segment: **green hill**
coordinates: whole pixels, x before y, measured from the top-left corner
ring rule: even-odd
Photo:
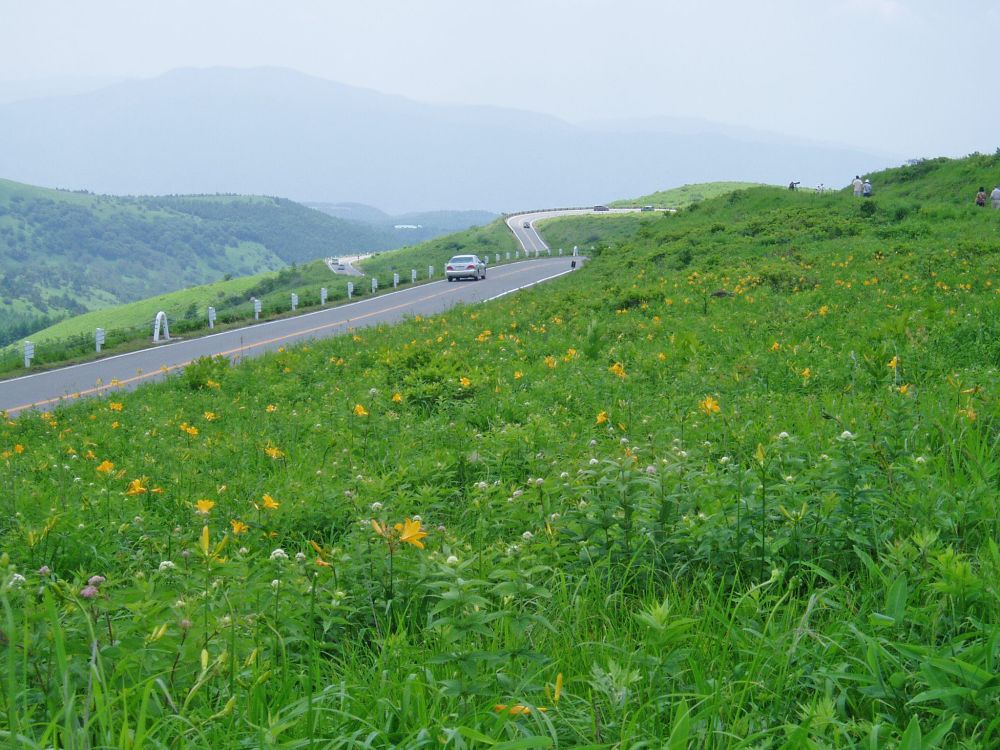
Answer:
[[[287,200],[267,197],[223,196],[118,197],[45,189],[0,179],[0,344],[12,341],[66,316],[135,300],[228,277],[255,274],[330,255],[386,248],[384,232],[366,225],[336,219]]]
[[[607,205],[614,207],[654,206],[656,208],[682,208],[700,201],[717,197],[738,190],[759,186],[759,183],[717,181],[717,182],[690,184],[657,192],[636,198],[615,201]]]
[[[280,350],[240,365],[205,360],[163,383],[0,423],[4,492],[0,529],[4,647],[0,648],[8,732],[29,746],[271,747],[640,748],[994,748],[1000,746],[998,663],[1000,540],[996,502],[1000,460],[1000,211],[976,208],[969,190],[1000,177],[1000,155],[928,162],[873,175],[874,199],[753,187],[642,221],[632,235],[599,244],[581,271],[490,303]]]

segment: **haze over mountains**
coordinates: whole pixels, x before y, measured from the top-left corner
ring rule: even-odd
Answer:
[[[784,183],[794,178],[808,184],[844,185],[853,175],[898,161],[898,157],[717,126],[698,129],[689,121],[614,121],[575,125],[548,115],[491,107],[427,104],[275,68],[178,69],[152,79],[122,82],[80,95],[37,98],[0,104],[0,176],[29,183],[120,194],[230,193],[279,195],[303,202],[364,202],[395,213],[446,208],[500,210],[595,203],[687,183],[721,179]],[[669,82],[651,82],[650,96],[669,97]]]

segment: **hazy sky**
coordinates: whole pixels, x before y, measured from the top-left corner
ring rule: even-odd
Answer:
[[[0,81],[11,82],[72,76],[150,77],[176,67],[280,65],[334,80],[427,101],[502,105],[555,114],[571,120],[663,116],[695,117],[887,151],[904,156],[957,155],[1000,148],[1000,4],[994,0],[605,0],[117,0],[0,0]]]

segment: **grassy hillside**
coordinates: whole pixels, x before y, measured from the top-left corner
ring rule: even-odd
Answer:
[[[658,192],[632,199],[618,200],[607,205],[614,207],[628,207],[652,205],[657,208],[682,208],[700,201],[717,197],[739,190],[760,186],[756,183],[725,181],[691,184]]]
[[[1000,173],[1000,157],[979,157],[876,175],[874,200],[756,188],[705,201],[598,250],[582,271],[494,303],[280,351],[237,367],[204,361],[162,385],[0,423],[5,512],[0,519],[4,647],[0,648],[5,729],[41,746],[333,747],[466,748],[994,748],[1000,744],[1000,692],[997,687],[1000,557],[997,488],[1000,477],[1000,212],[974,207],[963,191],[947,189],[968,169],[976,186]]]
[[[618,243],[639,233],[642,237],[647,235],[652,222],[665,217],[662,211],[651,213],[590,215],[552,219],[540,223],[548,243],[554,247],[570,248],[577,246],[588,250],[598,244]],[[689,185],[658,192],[638,198],[613,202],[609,205],[617,207],[632,207],[653,206],[657,208],[685,208],[695,203],[759,185],[743,182],[713,182]]]
[[[390,275],[394,271],[408,273],[411,268],[415,268],[421,273],[425,273],[428,266],[434,265],[436,272],[441,272],[447,260],[454,255],[468,253],[490,256],[490,262],[494,262],[494,255],[498,253],[504,258],[507,252],[514,253],[521,248],[503,220],[497,220],[485,226],[474,228],[422,243],[416,246],[381,253],[360,263],[359,267],[367,273],[381,276]]]
[[[380,249],[385,241],[374,228],[333,218],[279,198],[231,196],[114,197],[44,189],[0,179],[0,344],[15,340],[62,317],[233,276],[250,275],[341,252]]]
[[[317,297],[320,286],[326,286],[332,298],[346,286],[346,279],[333,274],[322,260],[311,263],[253,276],[247,276],[194,287],[127,304],[75,316],[31,335],[31,340],[38,345],[83,335],[90,339],[96,327],[113,330],[141,327],[144,337],[148,337],[151,322],[159,310],[165,311],[172,326],[188,319],[202,323],[206,320],[208,306],[214,306],[220,319],[224,319],[242,311],[251,309],[250,298],[255,297],[261,299],[265,310],[280,304],[288,308],[290,292]]]

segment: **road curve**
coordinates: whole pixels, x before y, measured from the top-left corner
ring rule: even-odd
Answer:
[[[178,371],[198,357],[221,355],[237,361],[292,343],[345,333],[350,330],[398,321],[409,315],[435,315],[458,304],[487,301],[570,272],[570,258],[546,258],[490,267],[485,280],[450,283],[442,280],[411,287],[327,309],[187,340],[177,340],[151,348],[0,382],[0,411],[12,416],[31,408],[46,409],[83,397],[101,395],[117,389],[130,389],[147,382],[163,379],[169,373]]]
[[[511,215],[506,220],[507,225],[526,253],[547,252],[549,247],[542,238],[535,225],[539,221],[555,218],[579,215],[592,215],[600,216],[630,213],[641,211],[637,208],[616,208],[596,213],[593,208],[566,208],[525,212]]]

